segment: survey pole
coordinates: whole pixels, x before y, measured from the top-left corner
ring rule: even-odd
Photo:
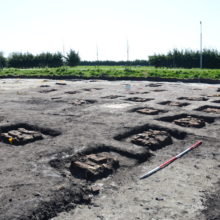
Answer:
[[[202,40],[202,21],[200,21],[200,66],[201,70],[203,66],[203,55]]]

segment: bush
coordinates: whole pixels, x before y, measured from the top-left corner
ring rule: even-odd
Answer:
[[[70,66],[75,66],[79,65],[80,61],[80,57],[79,57],[78,53],[77,53],[73,50],[69,50],[71,51],[67,54],[66,61],[67,65]]]

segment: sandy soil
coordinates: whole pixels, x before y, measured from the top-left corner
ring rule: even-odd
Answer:
[[[170,219],[220,219],[219,179],[220,155],[219,137],[220,133],[220,120],[219,116],[220,102],[219,84],[212,85],[208,84],[134,81],[74,80],[13,79],[0,79],[0,86],[0,219],[5,220],[44,220],[48,219],[59,220],[82,219],[99,220]],[[104,154],[117,160],[120,164],[118,168],[109,173],[94,180],[89,180],[75,175],[71,170],[73,161],[93,154],[98,155]],[[203,144],[166,168],[145,179],[139,180],[140,176],[152,169],[194,144],[197,140],[201,140]],[[163,137],[159,136],[156,140],[151,136],[143,142],[134,142],[134,139],[147,132],[156,130],[168,135],[169,141],[162,141]],[[202,123],[200,127],[192,125],[182,126],[175,120],[189,120],[190,117]]]

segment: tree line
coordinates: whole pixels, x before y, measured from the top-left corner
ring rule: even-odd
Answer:
[[[80,65],[87,66],[146,66],[148,65],[148,61],[146,60],[142,60],[126,61],[116,61],[107,60],[103,61],[82,61],[81,60]]]
[[[32,68],[36,67],[40,68],[47,67],[59,67],[65,65],[71,66],[75,66],[79,64],[80,62],[80,58],[78,54],[74,50],[70,50],[65,57],[60,52],[54,53],[47,52],[36,55],[34,55],[30,53],[14,53],[10,54],[8,58],[4,57],[2,53],[0,53],[0,68],[8,67],[11,68]]]
[[[156,67],[164,67],[173,68],[177,67],[184,68],[199,68],[200,66],[200,51],[185,50],[181,50],[173,49],[175,50],[169,52],[166,54],[158,54],[151,56],[149,56],[149,64]],[[205,68],[220,68],[220,53],[216,50],[205,49],[202,53],[202,59],[203,63],[202,67]]]
[[[146,66],[148,65],[148,61],[144,60],[124,61],[112,61],[108,60],[104,61],[81,61],[79,55],[72,50],[65,56],[63,56],[60,52],[54,53],[49,53],[49,52],[36,55],[34,55],[30,53],[13,53],[7,58],[4,57],[2,53],[0,53],[0,68],[7,67],[12,68],[10,67],[17,68],[29,68],[40,67],[38,68],[47,67],[59,67],[64,65],[71,66],[83,65],[84,66]]]
[[[153,66],[157,67],[178,68],[196,68],[200,67],[200,52],[191,50],[179,50],[175,49],[165,54],[157,54],[150,56],[148,60],[121,61],[108,61],[110,60],[102,61],[81,61],[78,53],[73,50],[69,51],[65,57],[60,52],[54,53],[47,52],[36,55],[29,53],[13,53],[6,58],[2,55],[4,54],[0,52],[0,68],[8,67],[19,68],[29,68],[40,67],[38,68],[47,67],[59,67],[64,65],[71,66],[81,65],[92,66]],[[202,54],[203,62],[203,68],[220,68],[220,53],[216,50],[205,49]]]

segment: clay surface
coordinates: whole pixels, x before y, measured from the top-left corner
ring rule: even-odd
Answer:
[[[178,219],[196,219],[207,220],[220,219],[219,186],[220,144],[219,146],[220,122],[218,110],[219,102],[216,92],[220,88],[219,84],[214,85],[193,83],[133,81],[73,80],[22,79],[0,79],[0,207],[0,219],[5,220],[79,220],[84,219],[99,220]],[[178,154],[197,141],[201,140],[203,144],[165,168],[146,179],[140,180],[140,176]],[[187,105],[180,106],[175,104],[184,102],[181,97],[197,97],[192,99],[187,99]],[[202,123],[203,119],[205,126],[196,127],[187,125],[187,123]],[[162,91],[154,92],[152,87],[158,87]],[[186,126],[180,126],[173,122],[186,123]],[[162,106],[161,102],[170,102]],[[215,113],[210,107],[215,106]],[[204,105],[209,108],[203,111]],[[139,109],[142,115],[135,111]],[[159,114],[154,114],[157,109]]]

